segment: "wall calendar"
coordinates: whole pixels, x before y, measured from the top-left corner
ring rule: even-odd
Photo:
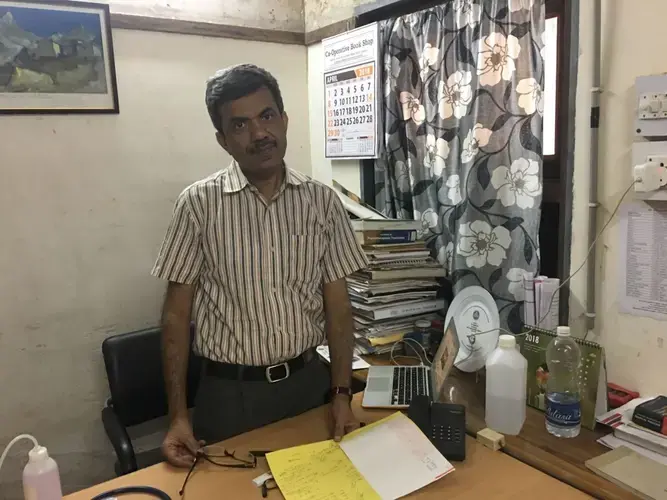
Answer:
[[[376,158],[378,149],[378,111],[377,106],[378,70],[378,24],[373,24],[327,39],[323,41],[324,57],[324,82],[326,158]]]

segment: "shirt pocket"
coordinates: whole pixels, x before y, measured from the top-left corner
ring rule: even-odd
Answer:
[[[323,232],[313,231],[300,234],[285,234],[286,241],[284,246],[286,250],[283,261],[285,271],[284,275],[287,282],[293,285],[301,285],[297,288],[303,290],[311,286],[319,286],[322,280],[321,261],[323,256],[325,241],[325,236]]]

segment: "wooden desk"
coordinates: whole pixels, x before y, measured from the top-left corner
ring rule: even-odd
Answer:
[[[423,499],[480,499],[552,499],[556,500],[588,498],[585,494],[507,455],[485,448],[467,436],[467,457],[465,463],[454,463],[456,471],[409,497]],[[327,439],[328,408],[323,407],[231,439],[223,443],[227,449],[242,451],[254,449],[267,449],[274,450]],[[188,482],[184,496],[185,500],[224,498],[239,500],[261,500],[260,490],[250,481],[269,469],[262,458],[257,469],[222,469],[206,463],[200,464]],[[67,496],[66,500],[90,500],[93,496],[116,487],[131,485],[149,485],[157,487],[166,492],[175,500],[180,498],[178,494],[187,472],[162,463]],[[385,411],[366,411],[360,408],[361,395],[356,395],[353,404],[354,413],[364,422],[375,421],[392,413]],[[283,497],[278,490],[269,491],[268,498],[277,500]],[[139,500],[139,496],[124,497]]]
[[[589,459],[601,455],[609,450],[595,441],[605,433],[592,431],[582,428],[579,437],[572,439],[560,439],[551,435],[546,431],[543,412],[527,406],[525,423],[519,436],[506,436],[506,444],[503,451],[507,454],[530,466],[595,497],[611,500],[620,500],[633,499],[637,497],[595,474],[586,468],[584,463]],[[466,406],[467,432],[474,437],[479,430],[486,428],[484,411],[485,399],[485,382],[482,375],[464,373],[455,369],[446,382],[446,392],[452,401]],[[380,356],[366,356],[365,360],[374,365],[390,365],[388,358]],[[367,370],[354,371],[354,377],[360,381],[366,381]]]

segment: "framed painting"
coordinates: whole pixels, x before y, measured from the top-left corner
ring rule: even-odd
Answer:
[[[0,0],[0,113],[8,114],[29,113],[35,114],[50,113],[119,113],[119,108],[109,10],[108,5],[91,3],[60,1],[10,1]]]

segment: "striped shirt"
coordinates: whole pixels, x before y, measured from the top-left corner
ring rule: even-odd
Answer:
[[[286,167],[285,181],[270,203],[266,203],[255,186],[250,183],[234,161],[231,166],[185,189],[177,199],[173,217],[152,273],[156,277],[179,283],[196,285],[193,310],[196,332],[194,352],[214,361],[255,366],[272,365],[295,357],[322,342],[325,336],[322,285],[342,278],[366,266],[367,260],[355,238],[345,210],[337,196],[330,188]]]

